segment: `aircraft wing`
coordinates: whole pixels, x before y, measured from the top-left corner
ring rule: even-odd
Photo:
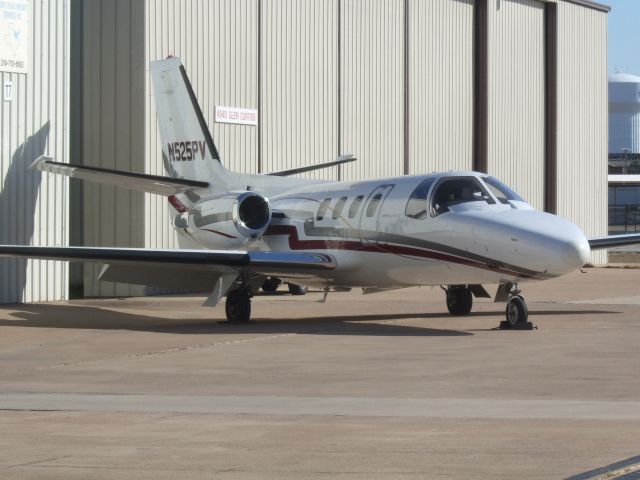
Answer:
[[[74,165],[53,161],[51,157],[41,156],[31,165],[32,169],[54,173],[85,180],[151,193],[168,196],[174,195],[197,189],[206,189],[210,185],[206,182],[129,172],[94,167]]]
[[[336,269],[335,258],[324,254],[308,252],[281,253],[277,252],[211,250],[165,249],[83,247],[53,247],[0,245],[0,257],[10,257],[87,262],[121,265],[139,268],[185,270],[208,270],[213,272],[234,273],[253,273],[269,275],[306,274],[313,275],[318,272]]]
[[[624,234],[620,235],[615,235],[593,238],[588,240],[591,250],[610,248],[629,245],[640,244],[640,234]]]

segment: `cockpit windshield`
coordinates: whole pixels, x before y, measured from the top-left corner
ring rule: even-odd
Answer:
[[[506,185],[497,179],[490,176],[486,176],[481,178],[485,183],[491,190],[500,203],[505,204],[509,204],[509,200],[519,201],[526,202],[517,193],[512,190]]]
[[[451,206],[465,203],[481,201],[492,204],[496,203],[479,181],[474,177],[453,177],[441,180],[435,188],[432,198],[432,215],[436,216],[447,212]]]

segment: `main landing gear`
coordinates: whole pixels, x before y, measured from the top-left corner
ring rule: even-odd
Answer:
[[[269,277],[262,283],[261,287],[264,293],[275,293],[281,284],[283,283],[282,280],[276,277]],[[299,285],[287,282],[288,290],[291,295],[305,295],[309,289],[305,286]]]
[[[446,297],[446,303],[448,311],[455,316],[463,316],[468,315],[471,311],[473,303],[473,297],[471,289],[465,285],[452,285],[454,286],[449,286],[445,289]]]
[[[275,277],[269,277],[263,282],[261,287],[264,292],[267,293],[272,293],[276,292],[278,288],[281,284],[282,282],[279,278]]]
[[[226,299],[225,310],[228,321],[232,323],[245,323],[249,321],[251,314],[251,301],[252,293],[250,287],[242,285],[228,292]]]
[[[251,316],[251,299],[256,291],[261,288],[266,292],[275,292],[282,282],[279,278],[269,278],[261,282],[259,277],[241,277],[236,281],[227,294],[226,298],[225,309],[227,320],[231,323],[245,323],[249,321]],[[307,292],[307,287],[289,283],[288,286],[289,292],[293,295],[305,295]]]

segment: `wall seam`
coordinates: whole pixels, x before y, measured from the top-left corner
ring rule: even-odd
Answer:
[[[474,82],[473,141],[473,170],[487,173],[488,167],[488,55],[488,0],[476,0],[474,6]]]

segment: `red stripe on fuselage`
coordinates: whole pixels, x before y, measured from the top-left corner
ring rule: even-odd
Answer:
[[[234,239],[238,237],[228,234],[212,229],[205,228],[201,228],[201,230],[207,231],[213,233],[223,236],[227,238]]]
[[[431,250],[425,250],[409,246],[385,243],[369,244],[354,240],[332,239],[304,240],[299,239],[297,227],[289,225],[275,225],[270,227],[264,235],[289,235],[289,246],[290,250],[323,250],[328,249],[391,254],[426,258],[469,266],[529,279],[542,279],[546,277],[522,273],[499,267],[492,267],[483,262],[467,258],[450,255],[445,253]]]
[[[174,195],[172,195],[168,197],[168,200],[172,207],[180,213],[188,212],[188,208]]]

